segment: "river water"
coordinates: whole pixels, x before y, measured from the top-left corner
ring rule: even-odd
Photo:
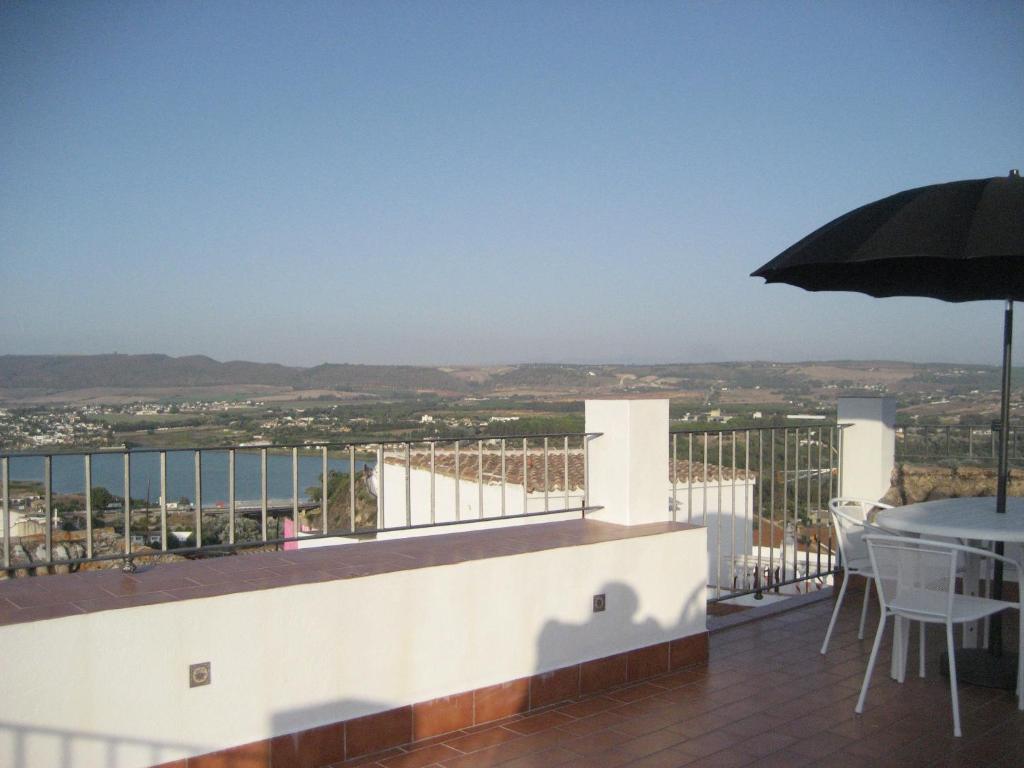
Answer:
[[[228,456],[226,451],[202,451],[202,493],[204,506],[226,502],[228,497]],[[184,498],[194,502],[195,490],[194,453],[190,451],[167,451],[167,501],[172,502]],[[130,467],[131,497],[135,499],[148,499],[158,504],[160,493],[159,456],[156,452],[132,454]],[[52,460],[52,487],[54,493],[84,493],[85,484],[83,456],[55,455]],[[255,501],[260,499],[260,458],[258,453],[237,451],[235,463],[236,501]],[[118,497],[124,494],[124,474],[122,454],[92,454],[92,487],[102,486]],[[268,498],[289,500],[292,496],[292,455],[268,454]],[[319,486],[322,469],[322,457],[300,454],[298,476],[299,498],[304,501],[310,499],[307,490],[312,486]],[[11,457],[10,462],[10,480],[44,481],[44,460],[38,457]],[[348,473],[350,467],[347,459],[328,458],[329,471]],[[356,470],[372,462],[356,460]]]

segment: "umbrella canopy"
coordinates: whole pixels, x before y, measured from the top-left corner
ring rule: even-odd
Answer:
[[[857,291],[877,297],[900,296],[930,297],[953,302],[987,299],[1024,300],[1024,181],[1015,170],[1009,176],[938,184],[904,191],[844,214],[796,243],[753,273],[771,283],[786,283],[814,291]]]
[[[819,228],[752,273],[771,283],[787,283],[813,291],[856,291],[877,297],[900,296],[930,297],[952,302],[1002,298],[1008,302],[1004,318],[1003,379],[1000,423],[1008,424],[1012,330],[1012,300],[1024,300],[1024,181],[1016,169],[1005,177],[951,182],[908,190],[860,207]],[[1005,511],[1008,429],[1000,434],[998,511]]]

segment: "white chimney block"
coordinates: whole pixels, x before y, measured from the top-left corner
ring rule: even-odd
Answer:
[[[889,490],[895,461],[895,425],[896,399],[884,397],[842,397],[838,399],[837,420],[840,425],[850,425],[842,429],[841,496],[877,501]]]
[[[589,450],[589,504],[603,506],[601,510],[587,514],[588,518],[625,525],[670,521],[671,517],[666,490],[669,474],[669,401],[665,399],[632,400],[587,400],[585,404],[586,431],[603,433],[600,437],[591,440]]]

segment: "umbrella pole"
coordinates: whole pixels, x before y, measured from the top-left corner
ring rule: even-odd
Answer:
[[[1004,314],[1004,329],[1000,420],[996,512],[1005,514],[1006,510],[1008,479],[1008,440],[1010,428],[1009,421],[1009,406],[1011,383],[1011,362],[1013,319],[1013,301],[1007,299]],[[997,615],[992,618],[990,626],[990,649],[994,656],[1002,656],[1002,625],[1001,616]],[[1003,561],[996,561],[993,576],[992,599],[1002,599],[1003,585]],[[995,547],[995,553],[1001,557],[1004,553],[1004,542],[998,541]]]
[[[1004,326],[1001,400],[998,466],[997,503],[997,513],[1005,513],[1006,509],[1008,478],[1008,450],[1009,420],[1010,410],[1009,406],[1011,382],[1011,358],[1013,323],[1013,300],[1007,300],[1004,314]]]
[[[1003,654],[1002,633],[1002,613],[996,613],[989,621],[989,649],[962,649],[956,652],[958,677],[961,682],[988,687],[1013,690],[1016,685],[1017,656]],[[999,443],[997,493],[997,512],[1005,514],[1008,482],[1008,446],[1010,381],[1013,313],[1013,302],[1008,300],[1005,307],[1001,405],[999,426]],[[992,599],[1001,599],[1003,590],[1003,562],[996,561],[992,578],[991,593]],[[1004,555],[1004,542],[996,542],[995,553]],[[944,677],[948,674],[945,670],[946,658],[943,653],[942,669]]]

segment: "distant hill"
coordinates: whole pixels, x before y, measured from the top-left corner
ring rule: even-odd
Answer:
[[[416,391],[461,392],[471,389],[467,383],[446,372],[434,367],[397,365],[391,366],[377,365],[323,364],[309,369],[292,369],[302,371],[300,378],[295,385],[304,388],[326,388],[358,392],[367,391]]]
[[[424,393],[447,396],[566,397],[621,395],[656,395],[709,403],[832,400],[839,394],[894,394],[911,402],[927,402],[941,396],[999,390],[998,367],[977,365],[926,364],[886,361],[768,362],[764,361],[635,365],[527,364],[496,366],[429,366],[324,364],[308,368],[241,361],[220,362],[204,356],[130,355],[109,354],[103,355],[0,355],[0,396],[13,401],[42,397],[50,401],[96,397],[96,391],[115,391],[121,396],[132,393],[149,396],[174,395],[204,397],[210,392],[228,393],[273,388],[286,395],[294,391],[353,393],[388,397]],[[1015,371],[1015,390],[1021,387],[1021,371]]]
[[[36,389],[63,391],[97,388],[146,388],[201,387],[224,385],[259,385],[303,389],[322,388],[352,391],[386,392],[418,390],[460,392],[469,388],[466,383],[440,369],[428,367],[326,364],[310,368],[290,367],[277,364],[239,361],[220,362],[204,356],[171,357],[159,354],[135,355],[108,354],[84,356],[0,356],[0,389]]]

